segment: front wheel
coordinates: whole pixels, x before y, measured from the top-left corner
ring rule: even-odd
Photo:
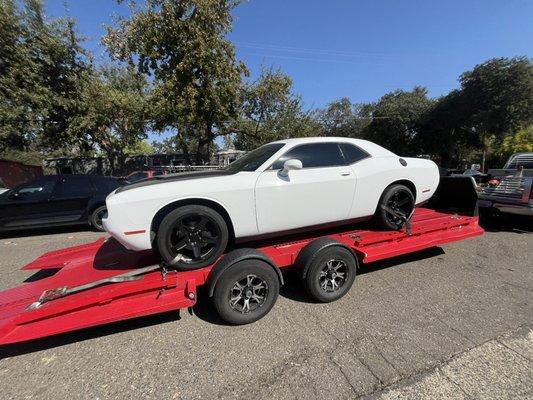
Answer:
[[[208,207],[199,205],[188,205],[176,209],[171,212],[162,220],[157,234],[156,243],[158,252],[169,266],[179,270],[191,270],[207,266],[216,261],[226,248],[229,236],[227,224],[222,216],[214,210]]]

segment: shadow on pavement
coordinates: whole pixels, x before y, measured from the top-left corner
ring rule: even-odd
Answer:
[[[526,233],[533,233],[533,218],[529,217],[506,214],[494,215],[488,214],[486,215],[482,215],[480,219],[480,225],[488,232],[503,232]]]

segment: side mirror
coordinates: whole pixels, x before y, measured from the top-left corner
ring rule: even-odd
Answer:
[[[287,177],[289,175],[289,171],[292,170],[298,170],[303,168],[303,165],[301,161],[297,159],[290,159],[286,161],[285,160],[283,167],[283,168],[279,173],[279,175],[283,177]]]

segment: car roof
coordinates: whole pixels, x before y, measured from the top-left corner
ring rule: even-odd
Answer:
[[[283,143],[289,145],[292,147],[302,144],[317,143],[326,143],[330,142],[343,143],[350,143],[359,147],[371,154],[373,156],[397,156],[395,154],[385,148],[374,143],[366,140],[353,138],[339,137],[313,137],[295,138],[280,140],[272,143]]]

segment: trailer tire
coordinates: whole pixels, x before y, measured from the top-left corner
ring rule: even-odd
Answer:
[[[342,246],[328,246],[319,251],[312,259],[309,263],[304,279],[304,285],[306,290],[310,297],[317,301],[326,303],[337,300],[344,296],[350,289],[355,279],[357,268],[357,262],[351,251]]]
[[[254,322],[265,316],[273,307],[278,297],[280,284],[278,275],[271,265],[264,261],[256,259],[249,259],[237,262],[223,272],[216,284],[212,300],[219,315],[226,322],[236,325],[241,325]]]

